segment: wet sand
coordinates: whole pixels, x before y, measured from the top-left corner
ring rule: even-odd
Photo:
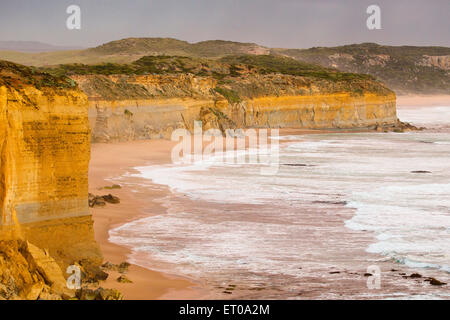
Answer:
[[[104,257],[104,262],[108,261],[117,264],[127,260],[131,250],[124,247],[116,245],[108,241],[109,235],[109,230],[131,221],[153,214],[161,214],[166,210],[151,199],[163,197],[165,193],[160,190],[142,190],[138,193],[134,192],[128,187],[124,186],[120,189],[107,190],[99,188],[113,185],[108,179],[120,176],[129,171],[131,167],[153,163],[163,163],[169,160],[170,150],[172,146],[171,142],[161,140],[159,141],[139,141],[123,143],[103,144],[93,144],[92,148],[89,175],[89,192],[97,195],[112,194],[120,198],[121,204],[108,204],[104,207],[90,209],[94,222],[95,236]],[[134,283],[118,283],[116,280],[120,274],[111,271],[108,280],[102,283],[102,287],[115,288],[121,291],[126,299],[156,299],[160,298],[183,299],[190,299],[201,298],[205,293],[193,283],[183,278],[149,270],[132,264],[126,276]]]
[[[300,299],[319,299],[323,298],[340,299],[402,298],[426,295],[441,290],[424,281],[424,277],[441,275],[431,270],[415,270],[387,260],[383,256],[366,253],[365,248],[374,240],[371,232],[356,232],[345,228],[344,221],[350,218],[353,213],[349,209],[336,205],[336,215],[331,216],[308,208],[300,217],[305,224],[304,243],[304,250],[301,254],[305,260],[298,272],[306,274],[302,281],[303,289],[292,297]],[[108,231],[124,224],[147,216],[165,214],[167,210],[160,201],[163,197],[169,197],[181,207],[194,209],[199,206],[208,206],[212,204],[189,200],[181,195],[173,194],[165,187],[152,185],[150,181],[133,177],[127,177],[120,182],[110,180],[131,171],[134,166],[169,163],[170,159],[170,152],[175,143],[164,140],[103,144],[93,144],[90,168],[90,192],[97,195],[112,194],[122,199],[120,204],[108,204],[103,208],[90,209],[93,215],[96,238],[104,255],[104,260],[117,264],[128,259],[131,253],[130,249],[108,242]],[[225,294],[213,279],[209,281],[190,280],[178,275],[167,274],[132,265],[126,276],[134,282],[130,284],[121,284],[116,281],[118,273],[111,273],[109,279],[101,286],[117,288],[123,293],[126,299],[176,299],[247,298],[251,299],[264,298],[277,298],[277,289],[268,278],[268,283],[260,288],[244,287],[234,291],[232,295]],[[380,267],[382,274],[381,289],[367,289],[367,267],[374,264]],[[122,188],[110,190],[99,189],[114,183],[121,184]],[[418,279],[406,277],[416,271],[424,276]],[[321,237],[315,235],[321,230],[327,231]],[[289,131],[289,134],[306,133],[303,131]],[[146,267],[152,266],[152,261],[147,260]],[[228,205],[219,206],[215,209],[221,210]],[[312,268],[307,267],[312,256]],[[246,210],[252,210],[250,205]],[[314,233],[307,232],[315,229]]]
[[[450,106],[450,95],[397,95],[397,107],[411,106]]]

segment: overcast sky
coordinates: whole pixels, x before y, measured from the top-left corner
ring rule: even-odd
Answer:
[[[305,48],[315,46],[332,46],[352,43],[371,42],[394,45],[437,45],[450,46],[450,0],[250,0],[75,0],[0,0],[0,40],[13,40],[38,41],[58,45],[81,46],[95,46],[113,40],[129,37],[171,37],[194,42],[205,40],[217,39],[252,42],[271,47]],[[382,30],[368,30],[366,26],[366,8],[372,4],[378,4],[381,8]],[[66,25],[67,14],[66,8],[73,3],[81,7],[81,30],[67,30]]]

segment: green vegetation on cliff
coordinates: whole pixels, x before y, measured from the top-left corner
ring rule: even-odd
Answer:
[[[164,74],[170,74],[189,73],[198,76],[211,76],[218,79],[222,79],[227,76],[237,77],[249,74],[270,74],[274,73],[299,76],[318,78],[334,81],[343,81],[357,79],[366,79],[375,80],[372,76],[362,74],[346,73],[333,69],[298,61],[294,59],[286,57],[270,55],[239,55],[237,56],[228,56],[217,60],[176,56],[145,56],[134,62],[129,64],[106,63],[97,65],[75,64],[65,64],[50,68],[41,68],[42,70],[58,76],[85,75],[91,74],[106,75],[123,74],[127,75]]]
[[[291,58],[281,56],[267,55],[241,55],[239,56],[228,56],[220,59],[220,61],[232,65],[244,65],[257,68],[259,73],[263,74],[276,73],[298,76],[312,77],[325,79],[333,81],[359,79],[368,79],[375,80],[372,76],[363,74],[347,73],[338,71],[334,69],[321,67],[321,66],[309,63],[301,62]]]
[[[90,97],[101,97],[106,100],[166,98],[183,97],[194,97],[211,99],[216,96],[222,97],[232,104],[238,103],[247,98],[254,98],[266,96],[331,94],[347,92],[358,96],[369,92],[383,95],[392,94],[391,90],[371,76],[360,74],[344,73],[332,68],[327,68],[298,61],[287,57],[271,55],[241,55],[224,57],[220,59],[213,59],[170,56],[149,56],[143,57],[130,64],[118,64],[108,63],[97,65],[72,64],[42,69],[47,72],[60,76],[66,76],[81,81],[80,86]],[[191,82],[193,78],[209,81],[211,87],[202,91],[198,91]],[[145,84],[150,80],[138,76],[156,76],[155,81],[160,83],[158,88],[151,88]],[[160,76],[168,76],[164,82]]]
[[[149,56],[143,57],[130,64],[118,64],[108,63],[96,65],[72,64],[42,69],[57,76],[98,75],[104,76],[119,75],[123,76],[184,74],[199,77],[209,77],[217,80],[215,91],[233,103],[239,102],[242,95],[248,97],[269,94],[278,95],[277,90],[269,83],[264,84],[262,79],[280,82],[281,87],[291,85],[295,82],[301,82],[298,86],[304,87],[299,93],[305,95],[311,94],[312,86],[321,89],[325,92],[351,92],[355,94],[361,94],[365,92],[385,93],[390,91],[370,75],[346,73],[333,69],[298,61],[287,57],[271,55],[241,55],[237,56],[229,56],[214,60],[210,59],[173,56]],[[113,91],[122,92],[121,96],[129,98],[138,95],[146,98],[150,96],[141,91],[139,85],[120,80],[114,81],[105,77],[99,77],[91,80],[93,86],[103,88],[103,96],[111,98],[117,95]]]
[[[104,75],[123,74],[127,75],[164,74],[189,73],[197,75],[220,75],[228,72],[224,68],[223,64],[213,60],[175,56],[147,56],[141,58],[134,62],[129,64],[109,63],[105,63],[92,65],[82,64],[63,64],[58,66],[42,68],[41,69],[52,74],[61,76],[66,75],[78,75],[99,74]]]
[[[233,90],[222,87],[217,87],[213,89],[227,99],[229,103],[238,103],[242,100],[241,99],[238,94],[234,91]]]
[[[35,86],[38,89],[47,87],[52,88],[76,88],[77,86],[76,82],[69,78],[64,76],[55,76],[45,72],[40,71],[35,68],[31,68],[10,62],[0,60],[0,85],[17,89],[21,89],[25,85]]]
[[[84,50],[61,51],[37,53],[27,53],[8,51],[0,51],[0,58],[27,65],[42,66],[54,66],[60,64],[96,64],[98,68],[106,70],[97,74],[106,74],[107,69],[113,74],[137,74],[136,66],[130,69],[114,70],[124,68],[122,64],[131,64],[143,57],[150,56],[168,56],[172,61],[174,56],[181,57],[189,57],[193,59],[225,59],[229,58],[236,60],[236,56],[248,56],[240,59],[249,60],[248,55],[265,57],[269,54],[294,58],[300,62],[318,65],[327,68],[335,68],[344,72],[353,73],[369,74],[378,78],[399,93],[450,93],[450,48],[441,47],[386,46],[370,43],[348,45],[337,47],[320,47],[308,49],[271,49],[251,43],[243,43],[219,40],[205,41],[194,43],[168,38],[128,38],[107,43],[97,47]],[[332,77],[348,76],[341,73],[321,73],[320,69],[315,76]],[[157,70],[153,72],[148,64],[146,72],[157,73],[163,73],[158,63],[154,61]],[[285,67],[286,74],[292,74],[289,67]],[[199,74],[199,71],[184,70],[190,73]],[[264,67],[270,69],[266,61],[263,61]],[[257,65],[262,61],[250,61]],[[148,63],[152,63],[151,58],[146,58]],[[183,70],[183,64],[176,67]],[[172,73],[169,66],[167,72]],[[82,70],[76,71],[81,74]],[[183,62],[177,58],[178,62]]]

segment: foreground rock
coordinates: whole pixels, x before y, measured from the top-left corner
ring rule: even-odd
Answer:
[[[120,203],[120,199],[118,197],[114,196],[111,194],[101,196],[97,196],[93,194],[89,193],[88,198],[88,202],[90,207],[102,207],[106,205],[106,203],[115,204],[116,204]]]
[[[80,268],[82,272],[82,281],[85,283],[97,283],[101,281],[105,281],[108,277],[108,273],[104,272],[101,267],[96,264],[95,264],[88,260],[82,260],[77,263],[77,264]]]
[[[431,285],[438,286],[442,286],[448,284],[446,283],[441,281],[431,277],[431,278],[426,279],[425,281],[428,281]]]
[[[37,247],[28,242],[20,240],[12,240],[8,241],[0,241],[0,297],[13,300],[22,299],[29,299],[33,300],[40,299],[70,299],[74,297],[75,293],[67,288],[65,279],[61,269],[54,259],[50,256],[48,252]]]
[[[102,188],[106,190],[117,189],[121,189],[121,186],[117,184],[113,184],[112,186],[106,186]]]
[[[118,272],[123,273],[127,273],[128,271],[128,269],[130,265],[130,263],[126,262],[122,262],[122,263],[118,265]]]
[[[102,270],[112,271],[116,271],[120,273],[127,273],[130,266],[130,263],[126,262],[123,262],[118,265],[114,264],[110,262],[105,262],[101,267],[104,269]]]
[[[109,289],[99,288],[95,290],[85,288],[76,291],[76,297],[80,300],[123,300],[123,296],[118,290],[114,289]]]
[[[102,196],[103,200],[108,203],[115,204],[116,204],[120,203],[120,199],[117,197],[110,194]]]
[[[69,300],[73,299],[94,300],[118,300],[123,298],[119,291],[111,289],[99,288],[95,290],[90,289],[72,290],[67,287],[67,282],[63,272],[59,265],[50,255],[47,250],[41,249],[26,241],[20,240],[4,240],[0,242],[0,300]],[[98,282],[105,280],[109,276],[101,268],[91,261],[85,260],[73,264],[81,269],[82,283],[90,285],[98,285]]]
[[[380,132],[394,132],[399,133],[415,131],[421,131],[425,129],[424,127],[417,127],[406,122],[403,122],[399,120],[398,120],[392,124],[378,124],[374,127],[375,131]]]
[[[132,283],[132,281],[123,275],[122,275],[116,279],[118,281],[116,282],[123,283]]]

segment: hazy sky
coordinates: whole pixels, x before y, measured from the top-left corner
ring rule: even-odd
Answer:
[[[368,42],[397,45],[439,45],[450,46],[450,0],[250,0],[66,0],[0,0],[0,40],[15,40],[38,41],[59,45],[93,46],[113,40],[129,37],[171,37],[194,42],[205,40],[218,39],[252,42],[271,47],[282,47],[303,48],[315,46],[328,46],[353,43]],[[382,30],[368,30],[366,26],[366,7],[374,3],[381,7]],[[81,7],[81,30],[67,30],[66,25],[67,14],[66,8],[73,3]]]

